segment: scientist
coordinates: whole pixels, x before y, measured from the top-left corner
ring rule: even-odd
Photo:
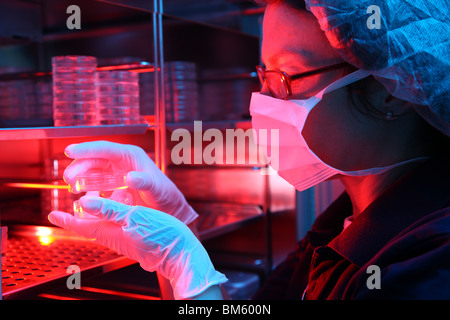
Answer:
[[[312,228],[283,263],[276,268],[253,299],[450,299],[450,250],[449,87],[449,31],[447,2],[399,1],[279,0],[267,1],[263,24],[262,65],[257,68],[262,85],[261,92],[252,94],[250,106],[253,129],[279,129],[279,175],[301,191],[328,179],[340,179],[346,191],[317,218]],[[88,196],[81,198],[82,208],[100,219],[82,220],[62,212],[51,212],[49,218],[52,223],[90,238],[138,262],[145,270],[156,271],[169,281],[176,299],[222,299],[220,285],[228,279],[216,271],[206,251],[195,235],[195,220],[197,215],[174,184],[159,170],[142,149],[135,146],[99,141],[71,145],[66,148],[66,155],[74,160],[65,172],[65,180],[70,184],[77,174],[95,168],[128,171],[129,191],[133,192],[136,206],[128,206],[110,199]]]

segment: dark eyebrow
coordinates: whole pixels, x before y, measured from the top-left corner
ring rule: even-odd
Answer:
[[[313,67],[313,65],[309,63],[308,58],[314,56],[314,53],[311,51],[303,48],[301,52],[287,48],[272,56],[268,58],[270,63],[271,62],[275,62],[279,56],[286,55],[292,56],[296,56],[299,58],[307,58],[305,59],[301,59],[303,67],[304,66]],[[262,56],[260,58],[262,66],[266,67],[266,60],[265,62]]]

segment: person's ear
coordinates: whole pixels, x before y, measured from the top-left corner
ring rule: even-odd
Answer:
[[[397,98],[390,94],[384,86],[378,81],[374,80],[370,84],[366,91],[366,96],[374,107],[388,120],[392,120],[396,119],[400,116],[407,114],[413,110],[411,103],[401,99]]]

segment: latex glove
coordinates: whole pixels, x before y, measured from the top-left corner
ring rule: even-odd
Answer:
[[[98,169],[109,170],[113,172],[128,172],[127,179],[128,189],[116,190],[109,198],[117,200],[124,198],[123,193],[135,190],[133,196],[135,201],[134,204],[146,206],[169,214],[188,224],[194,221],[198,215],[187,202],[184,196],[176,186],[155,164],[145,152],[139,146],[120,144],[107,141],[95,141],[69,145],[65,150],[65,154],[70,158],[75,159],[66,169],[64,173],[64,180],[69,184],[74,184],[77,175],[82,174],[91,169]]]
[[[75,232],[89,239],[95,239],[95,242],[105,246],[133,260],[138,261],[144,270],[157,272],[170,281],[176,299],[184,299],[194,297],[213,285],[224,283],[228,280],[224,275],[216,271],[206,251],[200,242],[187,226],[177,219],[163,212],[140,206],[130,206],[105,198],[89,196],[85,196],[80,199],[81,206],[87,213],[100,218],[85,220],[76,218],[70,214],[58,211],[54,211],[49,214],[50,222],[67,230]]]

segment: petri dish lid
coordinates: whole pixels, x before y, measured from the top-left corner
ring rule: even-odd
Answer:
[[[99,96],[97,101],[101,104],[116,105],[127,105],[132,104],[139,103],[139,96],[135,94],[133,95],[107,95]]]
[[[64,67],[71,66],[79,66],[88,67],[97,66],[97,58],[93,56],[71,55],[67,55],[65,56],[53,56],[52,59],[52,65],[57,66],[55,67],[64,66]]]
[[[116,173],[94,172],[87,173],[82,175],[77,176],[75,185],[71,186],[71,190],[79,192],[96,191],[111,191],[117,189],[123,189],[128,187],[126,181],[127,172]]]
[[[82,208],[80,202],[80,200],[77,200],[73,202],[73,208],[74,216],[79,219],[99,219],[99,218],[93,215],[91,215],[85,212]]]
[[[92,90],[96,91],[96,83],[95,78],[89,79],[80,79],[82,78],[74,79],[55,79],[54,77],[53,82],[53,90]]]
[[[96,111],[96,102],[88,101],[70,101],[72,102],[64,101],[56,101],[58,100],[54,101],[53,107],[54,111],[59,112],[81,113],[95,113]]]
[[[53,119],[55,120],[72,122],[72,121],[77,122],[81,121],[82,122],[95,123],[97,118],[95,113],[60,113],[54,112],[53,115]]]
[[[118,117],[127,116],[135,116],[139,117],[140,113],[139,107],[134,108],[126,107],[117,107],[113,108],[106,108],[102,109],[102,108],[98,110],[98,115],[101,116],[113,116],[115,117],[120,116]]]
[[[99,119],[99,123],[102,125],[132,125],[144,123],[144,122],[141,121],[140,117],[131,117],[127,118],[124,117],[120,118],[113,118],[105,119],[103,118]]]
[[[54,90],[53,95],[54,98],[58,101],[70,101],[68,102],[75,101],[75,102],[82,101],[96,101],[96,91],[94,90]]]
[[[139,74],[134,72],[126,71],[101,71],[97,72],[97,74],[99,81],[116,82],[120,81],[129,82],[127,81],[135,82],[139,81]]]

